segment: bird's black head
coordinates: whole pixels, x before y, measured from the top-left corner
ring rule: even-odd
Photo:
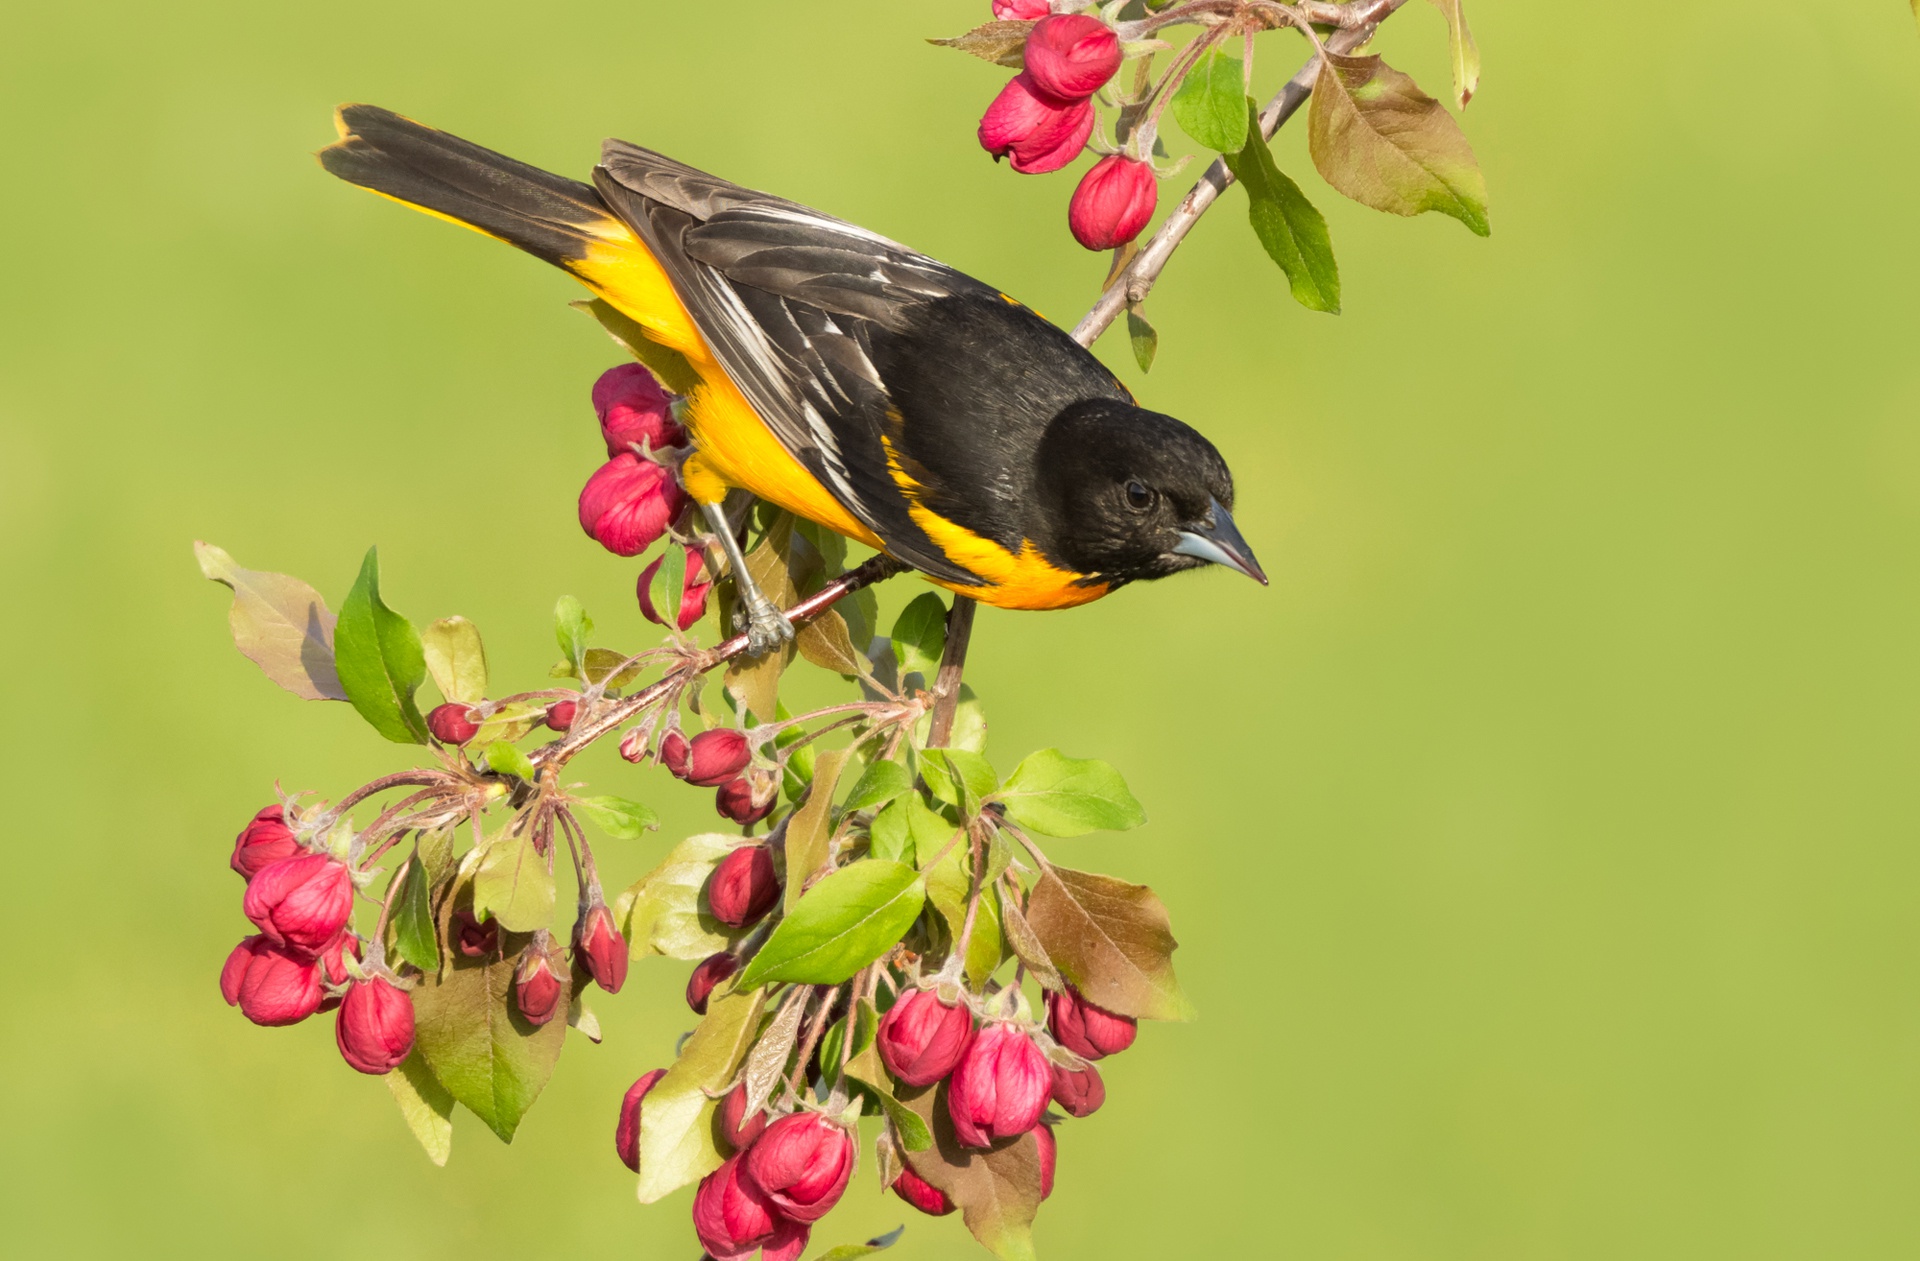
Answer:
[[[1158,577],[1209,563],[1224,564],[1265,584],[1267,580],[1229,515],[1234,496],[1231,474],[1216,448],[1193,428],[1172,417],[1115,400],[1093,399],[1070,404],[1051,421],[1040,445],[1038,500],[1051,537],[1037,541],[1055,562],[1115,584]]]

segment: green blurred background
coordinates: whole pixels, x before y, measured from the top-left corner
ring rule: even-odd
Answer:
[[[1491,241],[1437,216],[1402,222],[1340,200],[1313,175],[1297,128],[1275,150],[1329,217],[1346,284],[1340,318],[1300,310],[1251,238],[1237,191],[1193,234],[1152,299],[1162,362],[1142,379],[1116,336],[1100,347],[1149,402],[1197,422],[1228,454],[1270,591],[1216,570],[1057,615],[984,613],[973,663],[1001,769],[1043,744],[1115,761],[1154,816],[1141,832],[1059,843],[1063,860],[1151,882],[1172,908],[1199,1024],[1155,1027],[1111,1067],[1107,1108],[1064,1131],[1058,1192],[1038,1225],[1047,1258],[1224,1255],[1330,1258],[1905,1257],[1920,1253],[1920,1006],[1916,1005],[1920,700],[1920,359],[1914,336],[1920,41],[1900,0],[1613,7],[1474,0],[1486,82],[1464,120],[1494,193]],[[972,26],[986,0],[793,4],[11,5],[1,51],[0,424],[0,669],[17,727],[9,780],[9,964],[0,1070],[0,1209],[13,1256],[693,1256],[685,1195],[643,1211],[609,1148],[619,1092],[686,1029],[682,964],[650,962],[601,1010],[607,1043],[573,1042],[511,1149],[463,1113],[446,1170],[427,1164],[381,1086],[342,1066],[327,1022],[263,1032],[220,1003],[215,973],[244,926],[227,845],[275,782],[334,795],[405,760],[342,706],[303,705],[272,687],[227,642],[225,593],[195,571],[194,538],[316,583],[337,606],[368,543],[381,544],[389,599],[418,621],[461,611],[486,631],[497,675],[536,680],[554,656],[546,609],[572,591],[617,635],[638,639],[631,573],[579,535],[571,498],[599,458],[586,389],[616,356],[556,271],[328,180],[312,162],[338,100],[374,100],[550,168],[583,175],[609,133],[817,205],[948,259],[1071,324],[1103,276],[1064,231],[1071,174],[1023,180],[978,152],[972,126],[1003,72],[920,40]],[[620,885],[712,816],[705,796],[602,758],[595,782],[660,804],[669,831],[602,855]],[[958,1222],[921,1220],[864,1179],[817,1236],[830,1245],[911,1221],[900,1257],[976,1256]],[[1378,41],[1390,59],[1445,96],[1445,27],[1433,6],[1411,5]],[[1261,76],[1271,89],[1300,51],[1272,35]]]

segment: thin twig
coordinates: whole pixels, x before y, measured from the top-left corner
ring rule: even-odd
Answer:
[[[928,748],[946,747],[951,737],[977,603],[970,598],[956,593],[947,619],[946,640],[934,687],[935,705],[929,727]]]

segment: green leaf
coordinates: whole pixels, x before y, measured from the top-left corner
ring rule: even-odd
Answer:
[[[736,848],[754,842],[738,835],[700,833],[676,845],[658,866],[619,897],[614,905],[615,920],[621,924],[634,960],[657,954],[684,960],[700,960],[731,945],[733,930],[713,917],[703,893],[717,863]]]
[[[1486,180],[1469,143],[1442,105],[1378,56],[1350,57],[1327,54],[1310,101],[1308,142],[1314,164],[1328,183],[1343,194],[1374,209],[1407,216],[1434,210],[1458,219],[1477,235],[1489,235]]]
[[[592,635],[593,624],[578,599],[566,594],[558,600],[555,607],[555,637],[565,658],[575,666],[576,670],[583,670],[588,638]]]
[[[484,755],[489,769],[496,773],[513,775],[531,783],[536,777],[536,771],[527,755],[512,744],[502,740],[496,740],[485,747]]]
[[[923,774],[930,787],[940,799],[959,807],[963,818],[971,818],[978,814],[981,799],[992,793],[999,785],[998,776],[988,761],[979,754],[960,749],[942,749],[926,750],[923,760]]]
[[[1137,310],[1129,308],[1126,314],[1128,334],[1132,351],[1138,365],[1143,373],[1149,371],[1157,355],[1158,333],[1152,324]]]
[[[804,803],[791,817],[786,829],[785,850],[787,875],[783,905],[791,912],[803,894],[806,880],[827,861],[833,828],[832,801],[841,771],[851,754],[851,749],[839,749],[819,754],[812,778],[812,784]]]
[[[1024,828],[1049,836],[1072,837],[1098,830],[1127,830],[1146,822],[1146,815],[1118,772],[1102,760],[1068,758],[1053,748],[1035,752],[1021,762],[995,797],[1004,805],[1008,817]]]
[[[578,813],[584,815],[612,838],[618,840],[638,840],[647,830],[655,830],[660,826],[657,814],[644,804],[615,796],[600,796],[589,798],[575,798],[570,805]]]
[[[946,924],[950,941],[956,950],[965,929],[968,899],[972,886],[967,853],[963,846],[957,846],[925,873],[927,897]],[[981,991],[1003,960],[1004,949],[998,902],[984,883],[985,888],[968,946],[965,964],[968,980],[976,992]]]
[[[815,1261],[850,1261],[882,1251],[894,1245],[904,1233],[904,1224],[887,1233],[870,1239],[864,1244],[846,1244],[837,1246],[820,1255]]]
[[[567,1025],[558,1019],[541,1026],[528,1025],[513,1006],[512,982],[518,954],[489,961],[454,958],[444,975],[428,973],[411,993],[416,1019],[416,1049],[451,1096],[474,1112],[504,1141],[510,1141],[520,1121],[546,1084],[563,1045]]]
[[[1223,153],[1236,152],[1246,143],[1248,123],[1243,103],[1246,95],[1245,70],[1242,61],[1216,48],[1208,52],[1191,68],[1172,101],[1172,111],[1181,128],[1199,144]]]
[[[431,904],[429,874],[416,849],[415,856],[408,861],[392,915],[395,949],[400,958],[425,972],[435,971],[441,962]]]
[[[1171,957],[1177,947],[1165,908],[1151,889],[1106,876],[1053,866],[1044,872],[1029,896],[1025,918],[1058,972],[1096,1005],[1121,1015],[1162,1020],[1190,1020],[1194,1013],[1173,972]]]
[[[843,808],[849,812],[870,809],[889,803],[910,790],[912,786],[911,776],[904,765],[894,761],[877,761],[868,767],[843,804]]]
[[[903,802],[896,800],[877,813],[869,826],[870,857],[907,862],[914,862],[914,848],[911,834],[908,829],[906,808]]]
[[[195,542],[195,556],[205,577],[228,586],[235,593],[228,619],[236,647],[274,682],[303,699],[348,699],[336,671],[333,637],[336,619],[318,592],[306,583],[286,575],[240,568],[224,550],[203,542]]]
[[[1340,307],[1339,276],[1325,220],[1293,181],[1278,169],[1257,124],[1257,106],[1250,100],[1243,103],[1253,121],[1245,147],[1237,153],[1223,155],[1228,166],[1249,197],[1249,221],[1266,251],[1287,276],[1293,297],[1309,309],[1338,314]]]
[[[895,808],[900,808],[911,840],[915,866],[925,869],[939,857],[959,830],[958,825],[943,814],[928,807],[916,792],[897,801]]]
[[[543,722],[548,702],[516,701],[502,705],[481,723],[479,729],[467,745],[474,749],[485,750],[499,742],[509,746]],[[505,769],[497,764],[493,769]]]
[[[397,1071],[386,1074],[387,1084],[409,1127],[435,1165],[444,1167],[450,1153],[451,1137],[451,1114],[455,1100],[427,1065],[417,1045]]]
[[[891,637],[902,676],[918,671],[929,685],[933,684],[944,648],[945,636],[946,606],[937,595],[927,592],[910,602],[896,620]]]
[[[354,708],[383,736],[397,743],[428,743],[426,725],[414,701],[414,693],[427,676],[422,644],[410,621],[385,606],[379,591],[377,548],[370,548],[354,585],[342,607],[335,629],[336,662],[340,682]]]
[[[652,1203],[718,1169],[727,1155],[718,1145],[712,1118],[718,1102],[709,1094],[730,1085],[758,1030],[765,991],[717,993],[710,1001],[708,1012],[686,1041],[673,1065],[648,1094],[641,1116],[638,1197],[642,1203]]]
[[[584,666],[585,681],[591,684],[606,681],[608,688],[621,688],[631,683],[643,673],[645,668],[642,663],[629,663],[627,654],[605,648],[589,648],[586,654]],[[566,672],[555,677],[579,677],[569,664]]]
[[[1449,29],[1454,88],[1458,104],[1463,110],[1476,92],[1481,69],[1480,55],[1463,12],[1463,0],[1433,0],[1445,15]],[[1913,0],[1916,18],[1920,18],[1920,0]]]
[[[979,753],[984,751],[987,741],[987,724],[984,714],[984,709],[970,685],[963,682],[961,686],[952,731],[946,747]],[[931,715],[925,715],[915,724],[914,738],[919,747],[925,747],[931,725]]]
[[[688,560],[685,548],[669,543],[664,552],[662,566],[657,576],[663,581],[664,602],[656,605],[656,609],[671,620],[677,626],[685,594]]]
[[[916,869],[898,862],[868,859],[851,864],[822,879],[793,906],[746,969],[739,984],[743,990],[774,981],[826,984],[840,984],[891,949],[916,919],[927,897],[924,884]]]
[[[910,1153],[906,1159],[916,1174],[945,1193],[962,1212],[965,1223],[978,1241],[1002,1261],[1037,1261],[1030,1230],[1041,1199],[1041,1174],[1038,1141],[1031,1131],[1008,1144],[983,1152],[962,1147],[953,1129],[946,1097],[946,1082],[938,1086],[921,1089],[902,1099],[927,1125],[935,1142],[927,1149]]]
[[[893,1120],[903,1146],[916,1152],[931,1147],[932,1137],[921,1118],[894,1095],[891,1079],[878,1052],[875,1037],[879,1018],[870,1000],[862,998],[853,1011],[856,1018],[853,1050],[846,1067],[847,1075],[865,1087],[880,1103],[883,1109]]]
[[[488,680],[488,667],[483,643],[475,625],[463,616],[453,616],[432,622],[422,634],[422,646],[427,667],[438,689],[447,701],[474,704],[485,699]]]
[[[954,48],[995,64],[1017,69],[1024,65],[1024,47],[1030,31],[1036,23],[1030,20],[997,20],[987,22],[960,36],[945,39],[929,38],[927,43]]]
[[[485,912],[511,932],[530,932],[551,926],[555,907],[555,883],[548,859],[538,854],[528,834],[498,836],[488,844],[472,880],[475,914]]]

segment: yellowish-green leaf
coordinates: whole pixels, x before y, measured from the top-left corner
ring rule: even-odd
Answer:
[[[205,577],[228,586],[235,595],[228,617],[236,647],[276,683],[301,698],[343,700],[348,698],[336,672],[333,636],[336,618],[317,591],[306,583],[283,574],[248,570],[238,566],[224,550],[203,542],[195,542],[195,555]]]
[[[485,700],[488,680],[488,667],[483,643],[475,625],[463,616],[452,616],[432,622],[422,634],[422,644],[428,671],[446,701],[473,704]]]
[[[444,1167],[450,1153],[451,1139],[451,1115],[455,1099],[434,1075],[417,1046],[397,1071],[386,1074],[387,1084],[409,1128],[435,1165]]]

